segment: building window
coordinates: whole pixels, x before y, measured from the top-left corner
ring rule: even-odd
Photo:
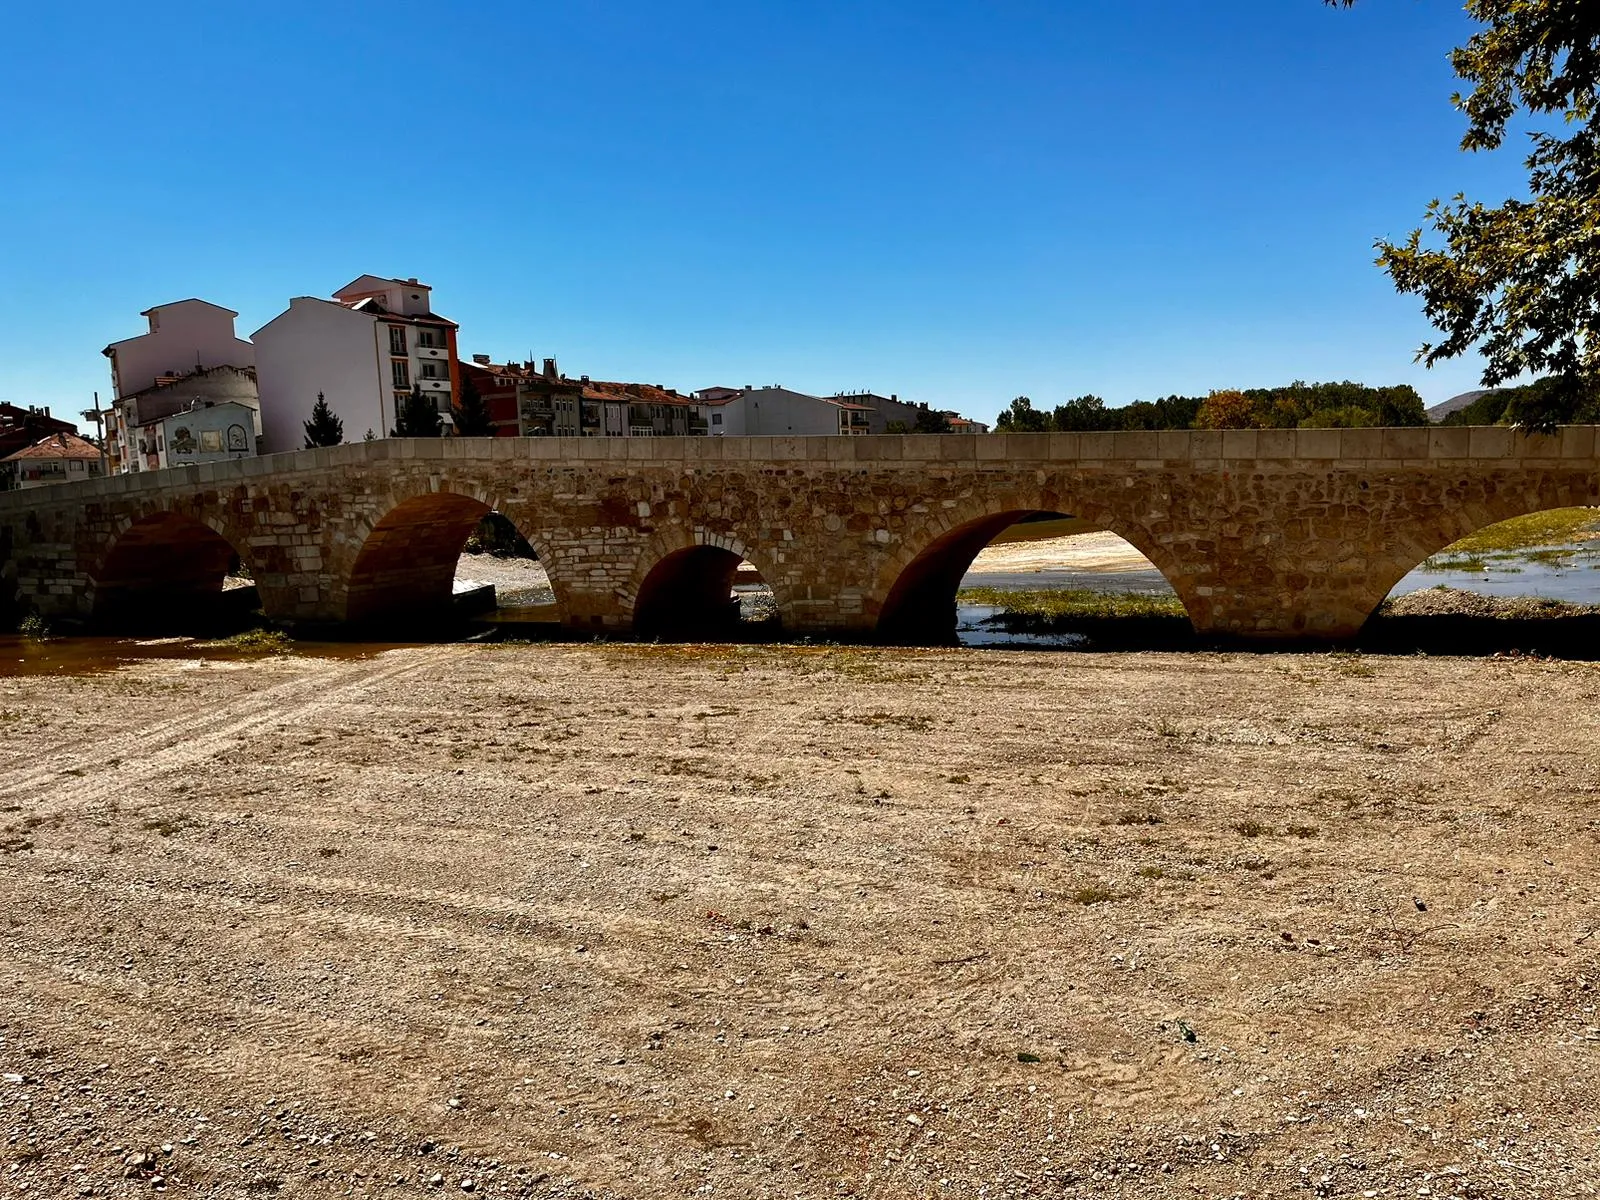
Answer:
[[[716,425],[723,425],[723,414],[720,412],[716,412],[711,415],[711,424]]]
[[[389,334],[391,351],[392,355],[403,356],[407,354],[406,335],[405,328],[400,326],[389,326]]]
[[[405,361],[396,361],[392,363],[393,386],[402,389],[410,388],[409,370],[409,364]]]

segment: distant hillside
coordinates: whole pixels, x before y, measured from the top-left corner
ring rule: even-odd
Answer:
[[[1493,389],[1478,389],[1464,392],[1426,409],[1426,416],[1431,423],[1442,423],[1446,417],[1470,406],[1482,397],[1490,394]]]

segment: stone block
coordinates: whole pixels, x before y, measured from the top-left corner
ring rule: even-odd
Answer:
[[[972,441],[976,435],[964,434],[947,434],[938,436],[938,447],[941,460],[947,462],[970,462],[975,460],[976,451]]]
[[[1383,449],[1384,457],[1398,459],[1424,459],[1430,456],[1430,430],[1426,427],[1414,428],[1388,428],[1383,431]]]
[[[1561,438],[1558,434],[1518,434],[1514,450],[1516,457],[1534,459],[1553,459],[1561,457]]]
[[[798,436],[770,437],[767,455],[770,459],[790,463],[803,460],[806,452],[806,438]]]
[[[847,442],[855,439],[850,437],[813,435],[804,438],[804,456],[807,461],[819,463],[828,461],[830,457],[829,450],[830,445],[836,445],[841,442]]]
[[[1518,435],[1508,427],[1476,426],[1470,428],[1470,457],[1477,459],[1501,459],[1515,456],[1513,438]]]
[[[1345,429],[1340,431],[1341,441],[1341,457],[1346,460],[1371,460],[1383,457],[1384,429]]]
[[[1045,435],[1048,439],[1048,459],[1057,462],[1068,462],[1077,460],[1080,456],[1082,434],[1075,432],[1053,432]]]
[[[907,461],[927,462],[940,460],[941,456],[940,442],[945,435],[929,434],[911,434],[907,435],[884,435],[900,438],[903,444],[903,458]]]
[[[1006,455],[1005,435],[989,434],[985,435],[974,435],[976,439],[975,448],[976,459],[981,462],[990,462],[1003,461]]]
[[[1154,431],[1120,431],[1112,433],[1112,449],[1110,457],[1122,460],[1154,459],[1159,457],[1159,441]]]
[[[1159,457],[1164,460],[1179,460],[1189,457],[1191,453],[1192,430],[1162,430],[1156,432],[1156,442]]]
[[[1189,432],[1189,449],[1188,454],[1192,464],[1202,461],[1211,462],[1219,461],[1223,456],[1223,430],[1195,430]]]
[[[1257,431],[1257,457],[1266,460],[1291,460],[1298,457],[1298,431],[1293,429],[1264,429]]]
[[[1222,458],[1226,460],[1252,460],[1258,457],[1258,431],[1251,429],[1230,429],[1222,431]]]
[[[1337,459],[1341,452],[1341,431],[1337,429],[1319,429],[1294,429],[1295,443],[1294,458],[1304,460],[1314,460]]]
[[[1105,460],[1113,456],[1115,438],[1115,434],[1111,432],[1098,431],[1080,433],[1077,456],[1079,460]]]
[[[1471,428],[1466,426],[1432,428],[1428,431],[1429,445],[1429,457],[1436,460],[1465,459],[1470,458],[1470,446]]]
[[[1596,426],[1566,426],[1560,432],[1560,448],[1561,457],[1567,459],[1583,459],[1595,457],[1596,443]]]

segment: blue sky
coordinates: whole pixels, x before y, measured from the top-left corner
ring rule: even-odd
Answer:
[[[1367,0],[1345,12],[1308,0],[1057,0],[550,4],[521,0],[432,3],[128,4],[88,0],[10,13],[0,151],[0,398],[74,413],[111,386],[101,346],[143,330],[142,308],[193,295],[237,309],[246,336],[301,294],[325,295],[362,272],[423,278],[440,311],[462,324],[461,352],[558,358],[564,371],[680,387],[774,383],[809,391],[878,389],[989,419],[1018,393],[1045,407],[1090,390],[1112,402],[1314,378],[1413,383],[1430,403],[1477,384],[1476,359],[1425,371],[1411,357],[1429,331],[1414,297],[1400,297],[1372,262],[1375,236],[1403,237],[1431,198],[1461,191],[1493,203],[1521,190],[1520,147],[1491,156],[1461,154],[1448,51],[1472,30],[1455,0]]]

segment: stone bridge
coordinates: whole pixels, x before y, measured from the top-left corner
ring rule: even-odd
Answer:
[[[0,494],[0,596],[51,619],[107,620],[135,610],[182,613],[217,596],[234,553],[254,577],[265,614],[292,627],[427,621],[448,611],[457,555],[480,517],[495,510],[517,525],[548,570],[562,624],[575,631],[651,632],[727,605],[729,580],[743,558],[769,582],[786,632],[913,642],[950,636],[956,586],[976,553],[1004,527],[1034,512],[1073,515],[1123,536],[1163,572],[1201,634],[1268,639],[1337,639],[1354,635],[1396,582],[1428,555],[1481,526],[1543,509],[1600,504],[1600,466],[1594,426],[1529,437],[1502,428],[1451,428],[757,438],[384,440]]]

